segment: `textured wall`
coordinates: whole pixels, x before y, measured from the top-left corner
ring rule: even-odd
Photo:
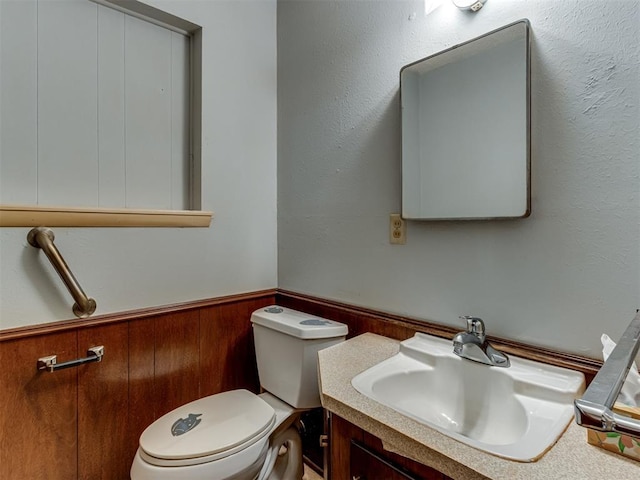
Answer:
[[[600,355],[599,336],[604,330],[617,339],[640,306],[640,283],[639,36],[639,1],[489,0],[477,15],[460,12],[448,2],[426,17],[423,2],[383,1],[282,1],[278,2],[278,245],[279,287],[462,327],[457,315],[472,314],[484,317],[490,334],[596,357]],[[466,222],[409,222],[406,246],[388,244],[388,214],[400,211],[401,191],[398,77],[401,66],[521,18],[529,18],[533,31],[532,94],[532,216],[526,220]]]
[[[203,209],[216,212],[209,229],[151,228],[55,228],[56,243],[85,291],[97,300],[99,314],[276,287],[276,4],[274,0],[201,2],[174,0],[146,0],[150,4],[203,26],[203,134],[202,157]],[[70,297],[43,254],[26,243],[27,228],[1,228],[0,233],[0,329],[72,318]]]

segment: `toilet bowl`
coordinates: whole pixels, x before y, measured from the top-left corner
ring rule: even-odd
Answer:
[[[246,390],[233,390],[202,398],[179,407],[158,419],[143,432],[131,469],[131,480],[301,480],[303,473],[301,440],[298,431],[299,417],[302,412],[320,405],[317,381],[317,351],[343,341],[347,332],[346,325],[277,306],[273,306],[253,312],[252,319],[260,383],[265,392],[257,395]]]
[[[203,398],[180,407],[157,420],[143,433],[131,470],[131,478],[135,480],[162,479],[216,480],[257,479],[266,463],[272,462],[271,470],[279,460],[281,464],[294,465],[289,456],[301,453],[296,425],[299,412],[280,400],[267,393],[256,395],[246,390],[235,390]],[[204,418],[196,427],[192,427],[193,434],[182,439],[172,433],[174,425],[190,417]],[[284,470],[282,474],[295,475],[295,466]],[[287,451],[287,457],[278,454],[283,446]],[[264,476],[265,479],[275,480],[276,477]],[[300,478],[291,476],[279,478]]]

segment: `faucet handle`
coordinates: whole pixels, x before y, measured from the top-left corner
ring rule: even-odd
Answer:
[[[479,337],[485,337],[485,327],[484,323],[481,318],[470,316],[459,316],[460,319],[466,320],[467,324],[467,332],[474,334]]]

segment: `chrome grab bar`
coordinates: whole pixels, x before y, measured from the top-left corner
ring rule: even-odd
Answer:
[[[55,238],[53,231],[45,227],[36,227],[29,231],[27,238],[29,244],[36,248],[41,248],[44,252],[68,289],[75,302],[72,309],[74,314],[81,319],[89,316],[96,311],[96,303],[94,299],[88,297],[84,292],[80,286],[53,242]]]
[[[640,311],[638,311],[614,349],[597,374],[582,397],[574,401],[576,422],[580,425],[588,428],[605,432],[614,432],[631,436],[640,439],[640,420],[635,420],[629,417],[615,413],[612,409],[640,347]]]
[[[104,346],[96,346],[88,349],[87,353],[87,357],[60,363],[58,364],[56,355],[52,355],[39,358],[37,362],[37,370],[47,370],[51,372],[81,365],[87,363],[96,362],[100,362],[104,354]]]

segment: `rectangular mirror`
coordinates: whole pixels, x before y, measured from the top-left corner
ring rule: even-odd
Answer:
[[[402,216],[407,219],[444,220],[509,218],[527,217],[530,213],[530,28],[528,20],[522,20],[403,67],[400,72],[402,143]]]

